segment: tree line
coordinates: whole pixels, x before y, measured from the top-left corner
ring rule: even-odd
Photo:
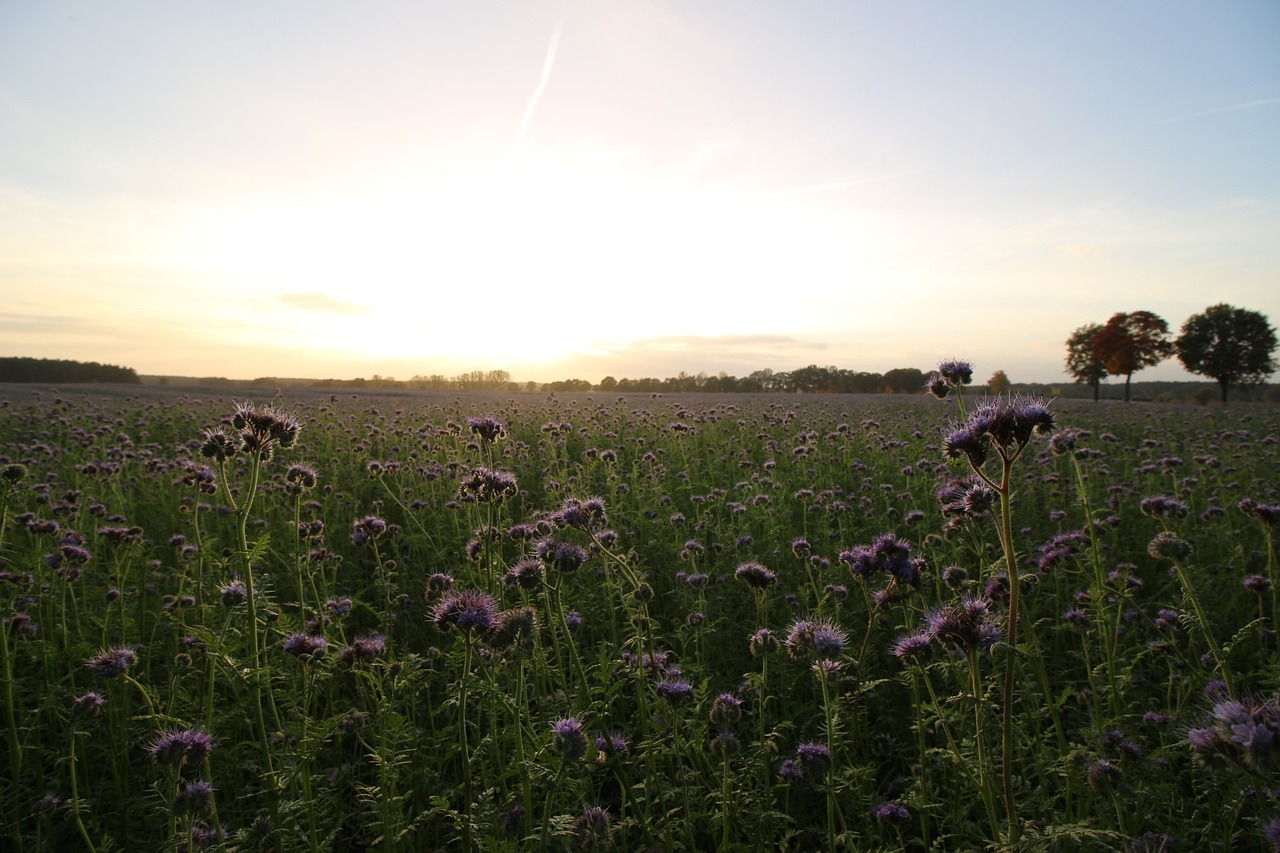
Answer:
[[[1277,370],[1277,363],[1273,355],[1277,345],[1276,334],[1264,314],[1220,303],[1190,317],[1183,323],[1178,338],[1172,338],[1168,323],[1151,311],[1118,312],[1104,324],[1087,324],[1076,329],[1067,340],[1066,369],[1076,382],[1090,385],[1097,401],[1100,383],[1109,376],[1125,376],[1124,401],[1130,401],[1130,384],[1133,373],[1157,364],[1175,355],[1189,372],[1207,377],[1218,383],[1222,402],[1227,403],[1229,388],[1261,384]]]
[[[41,359],[26,357],[0,357],[0,382],[11,383],[139,383],[140,379],[133,368],[89,362],[59,359]]]

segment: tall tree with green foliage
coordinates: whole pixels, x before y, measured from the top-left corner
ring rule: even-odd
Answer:
[[[1093,339],[1103,328],[1102,324],[1090,323],[1076,329],[1067,340],[1066,369],[1076,383],[1091,385],[1095,402],[1099,399],[1100,383],[1109,374],[1106,365],[1097,355],[1092,344]]]
[[[1110,375],[1125,376],[1124,401],[1129,403],[1131,378],[1133,373],[1145,367],[1153,366],[1173,355],[1175,348],[1169,337],[1169,327],[1164,319],[1149,311],[1117,312],[1091,339],[1095,355],[1105,366]]]
[[[1219,303],[1185,320],[1175,344],[1178,358],[1188,371],[1214,379],[1220,386],[1222,403],[1227,404],[1229,386],[1236,385],[1260,384],[1276,371],[1277,363],[1273,355],[1277,345],[1276,333],[1264,314]]]

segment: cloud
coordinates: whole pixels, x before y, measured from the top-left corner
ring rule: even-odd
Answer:
[[[353,315],[367,313],[370,309],[366,306],[354,303],[344,302],[323,293],[315,292],[301,292],[280,295],[275,299],[292,307],[304,310],[343,315]]]
[[[538,84],[526,106],[518,131],[509,151],[508,162],[512,159],[518,151],[525,137],[534,115],[539,102],[548,84],[563,30],[566,10],[562,10],[561,15],[552,33]]]
[[[713,351],[717,352],[765,349],[770,350],[786,350],[801,349],[824,350],[830,346],[826,343],[814,341],[805,341],[792,336],[772,334],[750,334],[744,335],[700,336],[693,335],[677,336],[665,336],[635,340],[619,344],[602,344],[600,348],[612,351],[623,350],[632,352],[645,351]]]

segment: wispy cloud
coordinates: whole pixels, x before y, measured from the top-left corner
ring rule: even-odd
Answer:
[[[538,84],[528,102],[517,133],[508,154],[508,163],[512,160],[518,151],[526,135],[535,113],[539,102],[549,82],[563,29],[566,9],[561,12],[560,17],[552,33]]]
[[[736,144],[729,142],[712,142],[700,145],[696,154],[684,167],[680,176],[681,180],[688,180],[698,173],[716,154],[733,148]]]
[[[1260,99],[1221,106],[1184,115],[1165,120],[1160,124],[1171,124],[1216,115],[1248,111],[1269,107],[1280,106],[1280,97]]]
[[[369,312],[368,306],[341,301],[323,293],[315,292],[301,292],[280,295],[275,299],[297,309],[342,315],[354,315]]]

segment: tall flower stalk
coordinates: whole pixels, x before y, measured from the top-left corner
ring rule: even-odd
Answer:
[[[251,686],[255,698],[254,707],[255,721],[264,768],[268,780],[274,777],[263,702],[270,702],[275,717],[274,701],[270,690],[263,688],[264,666],[254,571],[255,548],[251,548],[248,537],[248,526],[261,478],[263,464],[270,459],[277,448],[285,449],[293,446],[302,427],[295,418],[268,407],[260,408],[245,403],[238,406],[231,419],[234,436],[219,428],[205,431],[200,454],[216,461],[225,499],[236,516],[237,542],[244,581],[249,618],[249,643]],[[238,503],[235,498],[227,474],[227,462],[241,452],[249,458],[248,483]]]
[[[986,501],[982,489],[990,490],[998,499],[999,508],[996,525],[1007,575],[1009,599],[1005,641],[1007,645],[1002,700],[1002,784],[1007,823],[1007,842],[1016,843],[1020,833],[1013,787],[1013,707],[1015,695],[1017,660],[1016,652],[1020,614],[1020,579],[1014,544],[1011,509],[1013,467],[1036,433],[1049,433],[1053,428],[1054,420],[1045,403],[1036,398],[995,397],[978,405],[957,425],[950,430],[944,439],[944,452],[949,459],[965,459],[975,478],[966,494],[960,498],[961,505]],[[998,460],[995,465],[987,466],[992,459]]]

